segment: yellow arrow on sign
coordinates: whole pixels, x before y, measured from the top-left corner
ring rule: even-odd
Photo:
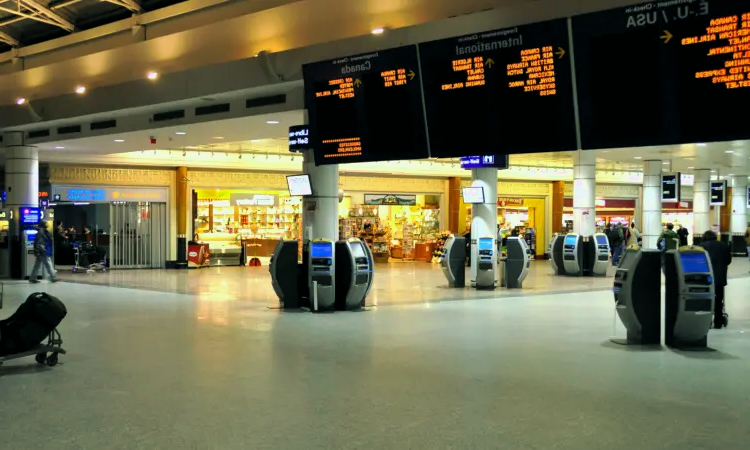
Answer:
[[[362,83],[363,82],[359,79],[357,79],[354,81],[354,85],[357,87],[360,87]]]
[[[492,58],[488,58],[485,64],[487,66],[491,68],[495,63],[493,59]]]
[[[416,75],[414,71],[412,70],[411,69],[408,75],[409,76],[412,81]]]
[[[664,33],[664,35],[659,38],[665,41],[663,42],[666,44],[668,44],[670,42],[673,37],[673,36],[669,31],[665,30]]]
[[[558,59],[562,59],[566,52],[563,48],[559,47],[557,52],[554,53],[560,58]]]

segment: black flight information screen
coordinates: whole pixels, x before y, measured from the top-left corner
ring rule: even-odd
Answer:
[[[744,106],[750,102],[750,2],[743,0],[661,0],[634,6],[573,17],[573,27],[576,73],[583,149],[590,149],[726,141],[750,138]]]
[[[416,45],[305,65],[303,69],[306,101],[309,117],[310,135],[317,165],[395,160],[420,159],[429,157],[424,117]]]
[[[512,154],[572,150],[577,148],[568,29],[567,19],[552,21],[419,44],[430,145],[431,157],[456,157],[483,154]]]

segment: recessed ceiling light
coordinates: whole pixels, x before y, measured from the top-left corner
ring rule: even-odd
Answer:
[[[222,136],[214,136],[213,139],[215,139],[220,140],[225,138]]]
[[[379,35],[383,34],[385,30],[382,28],[376,28],[372,30],[371,33],[375,35]]]
[[[78,94],[82,94],[86,92],[86,87],[84,86],[77,86],[75,90],[76,93]]]
[[[279,124],[279,121],[274,120],[270,120],[265,123],[269,124]]]
[[[152,71],[147,74],[147,78],[151,80],[154,80],[158,78],[158,73],[154,71]]]
[[[734,151],[732,150],[726,150],[725,153],[730,154],[734,153]]]
[[[193,146],[188,146],[185,148],[190,149],[194,149],[198,147]]]
[[[65,149],[65,147],[63,146],[57,146],[53,148],[57,149]]]
[[[185,135],[186,133],[187,132],[178,131],[174,133],[177,135]]]
[[[669,161],[665,161],[661,164],[666,165],[670,164],[670,163]]]
[[[22,97],[16,100],[16,104],[19,105],[23,105],[26,101],[26,99]]]
[[[700,144],[696,144],[701,147],[704,147],[708,144],[702,143],[698,143]]]
[[[637,157],[634,157],[634,159],[641,159],[643,158],[639,156],[635,156]]]
[[[261,139],[254,139],[249,142],[252,142],[254,143],[261,142]]]
[[[123,139],[116,139],[113,141],[119,143],[126,142]]]
[[[688,167],[688,169],[694,169],[694,167],[690,166],[692,167]]]

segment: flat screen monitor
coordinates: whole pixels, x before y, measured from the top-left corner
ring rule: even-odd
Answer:
[[[365,253],[363,246],[362,248],[362,243],[358,242],[353,242],[349,244],[351,250],[354,257],[354,258],[358,258],[367,257]]]
[[[38,230],[34,229],[32,230],[25,230],[24,232],[26,241],[26,245],[32,245],[34,241],[38,232]]]
[[[597,244],[600,245],[608,245],[608,240],[606,236],[604,235],[597,235],[596,238]]]
[[[307,196],[312,195],[312,189],[309,175],[294,175],[292,176],[287,176],[287,180],[289,192],[291,196]]]
[[[683,253],[680,253],[680,257],[684,273],[710,273],[707,260],[705,253],[698,253],[687,252]]]
[[[564,243],[565,246],[576,246],[577,244],[578,239],[578,235],[566,235]]]
[[[485,203],[484,191],[483,187],[462,187],[462,194],[464,203],[469,204],[481,204]]]
[[[331,243],[325,242],[321,242],[317,243],[312,243],[311,248],[311,258],[319,259],[320,258],[332,258],[333,247]]]
[[[478,249],[481,250],[491,250],[493,249],[492,240],[491,238],[480,238],[478,244]]]

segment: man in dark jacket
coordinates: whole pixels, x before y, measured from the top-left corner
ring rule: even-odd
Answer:
[[[703,240],[700,245],[708,252],[713,271],[715,291],[714,318],[714,328],[719,329],[723,327],[724,323],[723,313],[724,309],[724,293],[727,282],[727,277],[728,267],[731,263],[732,259],[731,252],[728,246],[717,240],[717,236],[714,232],[709,230],[704,233]]]
[[[46,270],[52,282],[56,282],[57,280],[54,270],[54,268],[50,260],[51,251],[47,252],[51,243],[51,239],[45,224],[43,222],[38,224],[38,230],[34,242],[34,247],[33,251],[35,258],[35,262],[29,277],[29,283],[38,283],[38,276],[41,270],[42,278],[44,275],[44,271]]]

